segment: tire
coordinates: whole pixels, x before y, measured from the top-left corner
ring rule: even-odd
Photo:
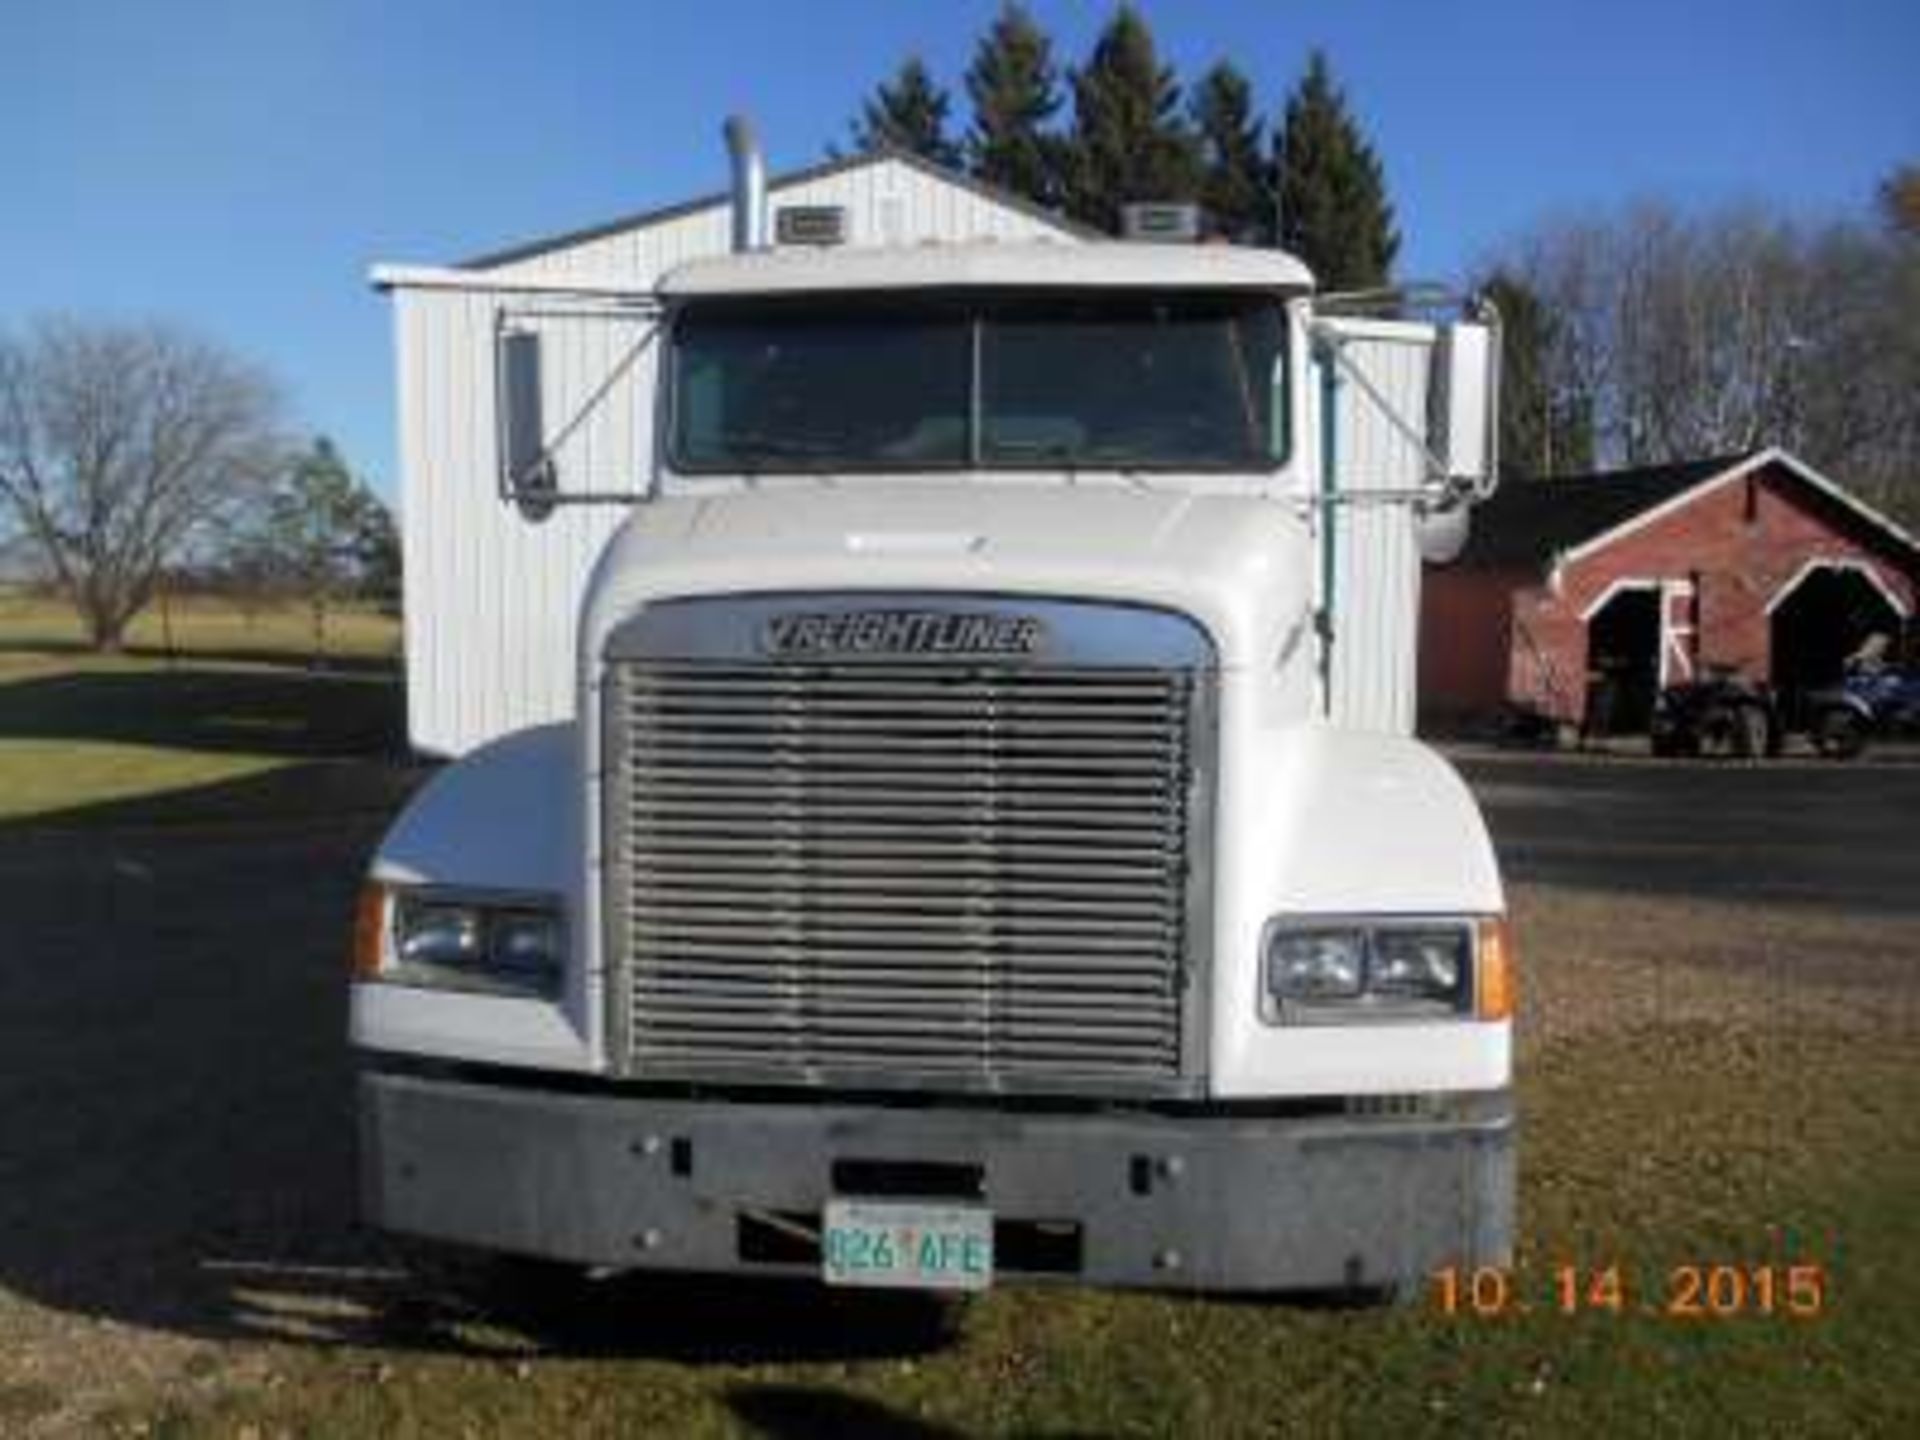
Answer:
[[[1714,758],[1739,755],[1738,742],[1740,734],[1740,718],[1736,709],[1717,703],[1702,713],[1699,717],[1696,729],[1697,754]]]
[[[1700,755],[1700,732],[1693,722],[1675,724],[1656,733],[1650,737],[1650,750],[1656,757],[1685,759],[1696,758]]]
[[[1812,737],[1816,748],[1822,755],[1835,760],[1846,760],[1856,757],[1864,748],[1866,740],[1866,727],[1860,716],[1851,710],[1836,708],[1821,712],[1815,717],[1812,728]]]

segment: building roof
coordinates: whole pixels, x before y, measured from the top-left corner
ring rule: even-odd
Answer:
[[[1495,569],[1550,566],[1555,556],[1603,535],[1656,506],[1740,466],[1758,451],[1685,462],[1550,479],[1505,481],[1493,497],[1476,508],[1470,537],[1458,563],[1471,568]]]
[[[905,150],[885,147],[873,151],[842,157],[768,178],[768,194],[891,160],[1052,226],[1068,236],[1081,239],[1106,239],[1107,235],[1000,187],[984,182]],[[730,193],[723,190],[686,201],[622,216],[603,223],[531,241],[458,262],[460,269],[488,269],[517,263],[593,241],[673,220],[705,209],[729,205]]]
[[[1771,464],[1870,526],[1914,560],[1920,563],[1920,541],[1898,524],[1783,448],[1768,447],[1731,455],[1565,478],[1508,482],[1475,511],[1470,539],[1458,562],[1462,567],[1482,569],[1535,569],[1544,574],[1563,561],[1591,551],[1673,507],[1685,504],[1697,493]]]
[[[1220,245],[1187,245],[1110,242],[1091,247],[1042,241],[983,241],[853,249],[768,251],[721,255],[689,261],[663,276],[658,289],[667,296],[791,293],[887,289],[937,289],[1037,286],[1293,291],[1311,287],[1312,275],[1300,261],[1280,251]]]

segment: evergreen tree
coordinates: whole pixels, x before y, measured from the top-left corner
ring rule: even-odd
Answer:
[[[383,612],[398,615],[402,596],[402,548],[393,513],[370,489],[360,485],[355,493],[349,542],[355,574],[355,589],[359,598],[377,603]]]
[[[959,168],[960,150],[947,131],[951,97],[932,78],[919,56],[911,56],[901,65],[891,82],[880,83],[851,127],[855,149],[864,153],[890,149],[909,152],[950,168]]]
[[[1056,205],[1061,198],[1059,140],[1046,129],[1062,102],[1051,42],[1020,4],[1007,3],[978,45],[964,82],[973,110],[973,122],[965,144],[973,176],[1044,205]]]
[[[1262,154],[1261,121],[1254,111],[1251,85],[1244,75],[1224,60],[1211,68],[1199,83],[1191,101],[1192,121],[1198,136],[1202,166],[1201,200],[1216,231],[1239,243],[1260,243],[1272,240],[1275,230],[1269,168]]]
[[[1074,117],[1069,146],[1067,198],[1070,212],[1083,222],[1117,233],[1124,203],[1141,201],[1192,201],[1200,188],[1198,148],[1180,113],[1180,89],[1171,69],[1161,66],[1152,36],[1142,16],[1130,5],[1122,5],[1098,38],[1084,68],[1073,73]]]
[[[1399,244],[1381,162],[1348,110],[1344,94],[1335,84],[1323,52],[1314,51],[1303,79],[1287,101],[1283,121],[1275,137],[1275,163],[1278,176],[1280,244],[1307,262],[1323,290],[1351,290],[1387,284]]]
[[[1594,462],[1591,402],[1560,381],[1556,359],[1563,351],[1560,321],[1546,301],[1522,279],[1507,270],[1496,270],[1481,288],[1500,313],[1502,324],[1500,442],[1500,469],[1503,478],[1539,478],[1590,471]]]
[[[392,512],[352,471],[331,441],[319,436],[305,452],[289,458],[270,489],[234,517],[224,538],[223,577],[249,613],[271,599],[298,596],[306,601],[310,614],[313,658],[317,663],[325,654],[329,609],[348,599],[371,600],[396,614],[401,596],[401,552]]]
[[[327,608],[351,588],[356,536],[363,506],[359,484],[330,440],[319,436],[306,454],[296,459],[268,502],[266,520],[268,542],[296,588],[305,593],[311,616],[314,660],[325,655]]]

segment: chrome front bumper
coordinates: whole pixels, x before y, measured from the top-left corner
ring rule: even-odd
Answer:
[[[818,1273],[817,1220],[826,1200],[844,1194],[972,1201],[992,1208],[1000,1277],[1208,1291],[1310,1290],[1412,1283],[1441,1266],[1505,1263],[1514,1227],[1513,1111],[1506,1094],[1453,1098],[1442,1115],[1250,1115],[1217,1110],[1088,1112],[754,1100],[655,1098],[610,1091],[563,1091],[486,1079],[367,1071],[361,1079],[363,1209],[370,1222],[396,1232],[597,1266],[736,1273]]]

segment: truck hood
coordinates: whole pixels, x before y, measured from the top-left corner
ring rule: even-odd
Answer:
[[[1307,526],[1289,501],[1089,485],[895,483],[875,481],[726,491],[709,497],[661,499],[637,509],[606,549],[590,588],[580,640],[590,669],[611,628],[654,599],[722,593],[930,591],[1104,599],[1162,606],[1191,615],[1212,633],[1222,667],[1278,667],[1304,651],[1311,603],[1311,544]]]

